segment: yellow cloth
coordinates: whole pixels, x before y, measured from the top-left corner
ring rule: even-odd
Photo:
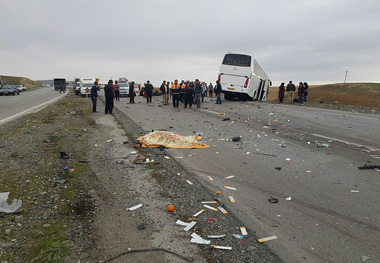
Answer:
[[[140,137],[139,136],[138,140],[142,145],[142,147],[147,148],[147,147],[152,148],[160,147],[161,146],[169,148],[206,148],[211,146],[196,141],[202,137],[199,136],[183,136],[173,133],[169,131],[156,131]]]

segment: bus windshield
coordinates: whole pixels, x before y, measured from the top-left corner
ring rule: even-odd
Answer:
[[[225,56],[222,64],[226,65],[244,67],[250,67],[251,65],[251,56],[239,54],[226,54]]]

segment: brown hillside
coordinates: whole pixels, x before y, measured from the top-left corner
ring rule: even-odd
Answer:
[[[315,85],[309,85],[308,101],[318,103],[323,101],[324,103],[333,104],[353,105],[358,106],[376,107],[380,107],[380,83],[349,83],[345,84],[341,83],[335,83],[337,84]],[[268,97],[268,101],[278,101],[278,87],[270,87]],[[287,101],[286,94],[284,101]]]
[[[3,85],[9,84],[7,85],[23,85],[30,89],[30,88],[34,88],[42,86],[40,85],[42,84],[36,81],[33,81],[30,79],[23,77],[8,76],[0,75]]]

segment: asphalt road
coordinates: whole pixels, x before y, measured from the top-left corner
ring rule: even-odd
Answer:
[[[370,155],[380,155],[380,124],[379,115],[371,115],[316,109],[290,105],[275,105],[267,103],[231,101],[218,105],[207,98],[201,109],[174,109],[170,106],[159,107],[162,97],[153,97],[153,103],[148,106],[141,96],[136,98],[136,104],[127,104],[127,99],[123,98],[115,104],[117,109],[125,113],[148,132],[161,129],[169,130],[182,135],[190,135],[201,131],[204,135],[201,141],[212,147],[204,149],[169,149],[168,152],[174,157],[184,157],[176,160],[194,174],[200,182],[212,191],[221,190],[226,209],[242,220],[249,232],[259,237],[277,236],[279,238],[265,243],[286,262],[363,262],[362,256],[371,258],[369,262],[380,262],[380,172],[373,170],[359,170],[358,166],[366,164],[380,164],[380,159]],[[330,147],[316,147],[315,141],[328,143]],[[234,136],[242,136],[241,142],[233,142],[228,139]],[[278,203],[271,203],[267,200],[272,196],[279,199]],[[237,203],[230,203],[228,196],[233,196]],[[225,189],[224,186],[234,187],[236,190]],[[231,175],[235,175],[230,180],[224,178]],[[230,121],[221,121],[229,116]],[[208,175],[215,179],[210,182]],[[284,199],[291,196],[290,202]]]
[[[54,91],[53,88],[41,88],[30,91],[25,91],[20,93],[20,95],[12,96],[0,96],[0,125],[6,122],[17,118],[18,117],[40,110],[50,104],[61,98],[68,93],[64,93],[60,94],[58,91]]]

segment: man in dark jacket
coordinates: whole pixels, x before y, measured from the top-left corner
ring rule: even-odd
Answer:
[[[99,90],[97,90],[98,86],[97,88],[98,83],[96,82],[94,82],[94,84],[91,89],[91,98],[93,105],[93,107],[92,112],[96,112],[97,100],[98,95],[97,91]]]
[[[195,82],[194,92],[195,100],[196,105],[197,103],[197,108],[200,108],[201,102],[201,97],[203,92],[203,88],[198,79],[196,79]]]
[[[216,81],[215,94],[216,92],[217,99],[216,104],[222,104],[221,96],[222,90],[222,89],[221,85],[219,81]]]
[[[134,82],[131,82],[129,86],[129,90],[130,104],[134,104],[135,103],[134,100],[135,95],[136,95],[134,91],[134,84],[135,86]]]
[[[160,88],[161,93],[163,97],[163,102],[162,100],[163,105],[167,105],[168,104],[167,100],[167,96],[168,94],[166,92],[166,81],[163,81],[163,82]]]
[[[112,114],[114,104],[114,100],[113,102],[115,96],[113,86],[113,80],[109,80],[108,84],[106,85],[104,89],[105,93],[105,98],[106,102],[105,107],[105,114]]]
[[[289,81],[289,83],[286,88],[287,93],[288,97],[290,103],[294,103],[294,94],[296,89],[295,85],[291,82],[293,81]]]
[[[148,80],[146,85],[145,86],[146,95],[147,103],[152,103],[153,88],[152,83],[151,85],[149,80]]]

